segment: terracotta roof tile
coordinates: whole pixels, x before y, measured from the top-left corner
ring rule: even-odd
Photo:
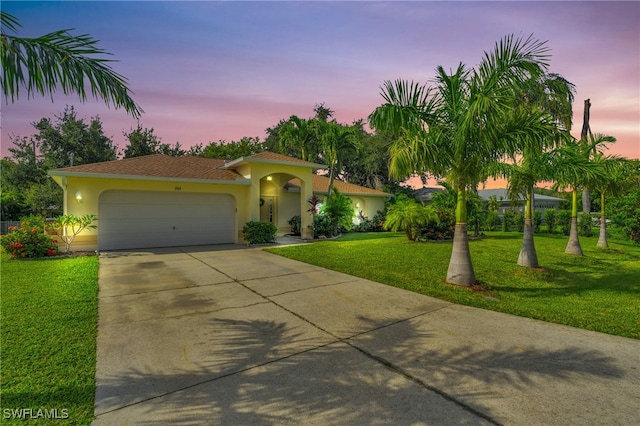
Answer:
[[[318,164],[297,158],[284,155],[268,151],[265,151],[243,158],[248,159],[257,159],[277,161],[303,164],[317,166]]]
[[[233,170],[219,168],[224,165],[224,160],[189,156],[175,157],[162,154],[151,155],[106,162],[89,164],[57,169],[53,172],[68,172],[72,173],[135,176],[213,180],[234,180],[244,177]]]
[[[334,187],[341,193],[347,195],[359,195],[357,194],[365,195],[390,196],[391,194],[381,191],[337,180],[334,180]],[[313,174],[313,191],[320,193],[327,193],[329,185],[329,178],[325,176]],[[296,178],[289,181],[289,184],[300,187],[300,180]]]

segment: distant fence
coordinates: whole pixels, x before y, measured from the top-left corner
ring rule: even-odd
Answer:
[[[20,221],[1,221],[0,224],[0,234],[4,234],[3,235],[8,233],[9,227],[16,226],[17,228],[20,224]]]

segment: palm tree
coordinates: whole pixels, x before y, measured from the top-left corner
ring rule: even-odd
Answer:
[[[511,164],[505,164],[497,168],[498,172],[493,174],[508,177],[508,190],[511,197],[516,198],[522,195],[525,199],[525,219],[522,246],[517,263],[522,266],[535,268],[539,266],[534,240],[534,235],[532,222],[534,201],[534,186],[540,179],[542,164],[541,157],[547,149],[552,147],[563,139],[569,139],[572,121],[572,107],[575,89],[574,85],[558,74],[546,74],[537,79],[526,82],[521,89],[521,95],[517,100],[517,107],[528,109],[539,109],[549,114],[557,128],[557,136],[553,138],[542,139],[534,138],[524,138],[519,160]]]
[[[359,144],[357,129],[351,126],[347,126],[341,125],[333,121],[329,122],[318,121],[317,131],[319,136],[322,154],[329,170],[329,181],[328,196],[331,196],[333,189],[333,182],[342,169],[342,160],[347,155],[354,154]]]
[[[429,206],[424,206],[413,199],[404,194],[396,196],[395,203],[388,208],[385,218],[384,228],[395,232],[400,230],[404,230],[409,241],[415,241],[419,225],[425,224],[431,221],[437,221],[438,217],[433,208]]]
[[[601,209],[600,214],[600,227],[599,238],[597,243],[597,247],[608,248],[606,232],[606,218],[605,207],[606,195],[618,195],[622,193],[627,186],[634,178],[633,173],[629,166],[628,160],[614,155],[605,155],[600,152],[594,156],[592,161],[600,167],[604,173],[603,179],[597,180],[590,183],[591,187],[600,192]]]
[[[108,64],[114,61],[94,56],[108,54],[104,49],[97,47],[98,41],[86,34],[77,36],[71,35],[68,30],[60,30],[34,38],[23,38],[0,31],[0,60],[2,68],[2,88],[5,100],[13,102],[19,98],[21,88],[26,90],[27,99],[37,94],[52,95],[60,87],[65,95],[77,93],[83,103],[87,97],[85,85],[89,85],[92,95],[96,98],[102,98],[109,107],[112,103],[115,108],[123,108],[135,118],[139,118],[143,111],[131,98],[126,78],[114,71]],[[5,12],[0,12],[1,26],[15,33],[21,25],[14,16]]]
[[[281,152],[291,155],[297,156],[306,161],[317,161],[317,149],[314,137],[314,125],[312,120],[308,120],[302,119],[293,114],[282,126],[281,135],[279,142],[279,148]]]
[[[605,180],[604,170],[600,165],[591,160],[591,152],[602,152],[607,143],[615,142],[615,138],[600,134],[590,136],[587,143],[574,141],[561,146],[553,150],[549,155],[549,162],[547,168],[550,180],[555,180],[554,189],[570,189],[572,194],[571,226],[569,240],[565,249],[565,253],[581,256],[583,255],[578,235],[578,209],[577,194],[579,190],[591,182]]]
[[[438,178],[445,178],[457,191],[456,220],[453,246],[446,281],[458,285],[471,286],[476,281],[469,249],[467,229],[466,191],[475,189],[486,174],[486,165],[518,151],[524,138],[541,139],[553,133],[553,127],[540,111],[527,112],[514,108],[516,88],[531,78],[538,78],[547,66],[548,50],[544,43],[530,36],[525,39],[508,36],[497,43],[493,51],[486,54],[477,69],[469,69],[462,63],[449,75],[442,67],[438,67],[434,87],[428,87],[404,81],[385,82],[381,93],[385,102],[368,117],[373,128],[390,131],[400,137],[390,148],[390,174],[403,179],[414,173],[429,173]]]

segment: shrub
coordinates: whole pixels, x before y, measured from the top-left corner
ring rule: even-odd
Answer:
[[[561,228],[563,235],[567,236],[570,234],[571,224],[571,210],[559,210],[556,215],[558,224]]]
[[[385,217],[385,213],[381,211],[377,211],[377,212],[371,220],[365,216],[360,215],[360,223],[352,227],[352,231],[357,232],[380,232],[384,231]]]
[[[541,225],[543,221],[543,214],[542,212],[538,210],[534,210],[533,213],[532,221],[533,229],[534,233],[539,233],[540,231]]]
[[[442,209],[437,212],[437,219],[432,219],[425,223],[418,226],[416,241],[452,240],[453,239],[455,228],[455,214],[454,210],[448,209]]]
[[[300,236],[301,234],[301,217],[300,215],[296,215],[291,218],[288,222],[288,223],[291,227],[291,234],[295,236]]]
[[[592,225],[592,217],[590,213],[586,212],[582,212],[578,218],[578,231],[580,236],[589,237],[593,236]]]
[[[65,242],[65,253],[69,252],[71,244],[79,233],[86,228],[94,229],[98,226],[92,224],[97,218],[94,214],[89,214],[79,217],[72,214],[69,214],[57,217],[55,220],[49,227]]]
[[[332,237],[334,229],[331,219],[326,215],[321,213],[314,216],[314,222],[313,226],[314,234],[314,238],[327,237]]]
[[[640,189],[637,188],[626,195],[616,198],[612,198],[607,208],[607,216],[611,217],[612,224],[622,230],[627,237],[636,243],[640,243],[640,213]]]
[[[502,227],[504,232],[507,232],[511,230],[515,223],[514,220],[515,213],[511,210],[509,210],[504,212],[502,223]]]
[[[354,209],[350,198],[341,194],[335,189],[334,189],[331,195],[326,200],[325,204],[322,205],[320,213],[329,218],[333,228],[331,236],[335,236],[339,233],[339,229],[342,228],[348,231],[351,229],[354,213]]]
[[[276,225],[270,222],[262,222],[250,221],[245,224],[242,230],[245,240],[250,244],[262,244],[275,242],[275,240],[277,229]]]
[[[544,222],[546,223],[548,231],[551,234],[555,233],[556,223],[556,210],[554,209],[546,209],[544,215]]]
[[[58,250],[57,241],[50,236],[44,233],[44,218],[37,216],[29,216],[22,219],[19,227],[11,227],[9,233],[1,237],[0,242],[4,250],[14,258],[36,258],[56,255]]]
[[[486,212],[486,214],[483,229],[489,231],[494,231],[496,230],[499,225],[500,227],[501,222],[500,218],[497,212],[498,211],[490,210]]]
[[[525,220],[525,216],[523,212],[518,212],[514,214],[513,220],[517,231],[519,232],[523,232],[524,230]]]

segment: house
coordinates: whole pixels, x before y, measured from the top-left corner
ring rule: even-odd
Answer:
[[[48,174],[64,189],[63,205],[64,213],[77,215],[94,214],[98,216],[97,229],[84,231],[75,239],[74,248],[85,250],[105,250],[232,243],[243,243],[242,228],[247,221],[267,221],[275,223],[281,235],[290,231],[287,221],[296,215],[301,215],[302,239],[312,239],[314,234],[310,228],[313,219],[307,202],[314,194],[322,199],[328,193],[329,179],[313,173],[325,166],[270,152],[263,152],[228,162],[224,160],[189,156],[175,157],[159,154],[51,170]],[[370,217],[384,208],[384,200],[391,194],[335,180],[334,185],[343,194],[351,198],[355,211]]]
[[[521,197],[515,200],[510,200],[508,190],[504,188],[499,189],[492,189],[478,190],[477,193],[482,199],[484,203],[488,203],[489,200],[493,195],[499,203],[498,213],[501,217],[505,211],[513,210],[516,211],[524,211],[525,199]],[[560,198],[538,194],[534,194],[533,210],[543,211],[547,209],[560,209],[561,203],[567,201]]]
[[[525,201],[522,197],[515,200],[510,200],[508,190],[504,188],[499,189],[494,189],[478,190],[477,193],[482,200],[485,206],[493,195],[498,202],[498,213],[501,217],[506,211],[512,210],[517,211],[524,211]],[[534,194],[534,210],[538,210],[543,211],[547,209],[560,209],[561,203],[567,200],[539,194]],[[445,190],[443,188],[423,187],[414,191],[414,195],[417,201],[423,202],[425,204],[430,204],[434,193]]]

